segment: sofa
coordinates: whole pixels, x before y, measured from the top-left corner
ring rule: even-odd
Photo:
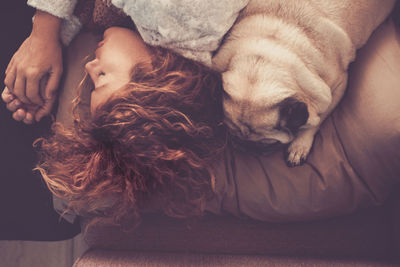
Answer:
[[[288,223],[282,224],[268,223],[247,219],[240,219],[229,216],[218,216],[207,214],[204,218],[189,225],[185,221],[169,218],[155,214],[145,217],[140,227],[133,233],[127,234],[114,227],[102,227],[90,229],[84,236],[91,249],[82,256],[75,262],[74,266],[232,266],[396,266],[400,256],[399,214],[398,209],[400,202],[393,199],[381,207],[377,207],[360,211],[354,214],[326,220],[304,223]]]
[[[370,183],[368,179],[358,181],[366,188],[361,195],[341,195],[341,189],[336,187],[335,198],[347,200],[339,203],[335,208],[344,212],[323,213],[312,220],[303,219],[292,222],[268,222],[254,219],[250,216],[223,212],[219,215],[208,213],[198,220],[183,220],[170,218],[156,212],[143,215],[143,222],[134,232],[127,232],[112,226],[95,226],[82,233],[90,249],[75,262],[74,267],[89,266],[397,266],[400,262],[400,200],[398,183],[400,179],[400,117],[400,27],[390,18],[377,29],[366,45],[359,51],[355,62],[350,66],[348,90],[343,100],[332,116],[336,119],[337,127],[347,128],[347,135],[352,135],[352,127],[363,133],[353,135],[360,139],[368,146],[375,142],[376,132],[390,130],[387,140],[380,139],[380,156],[371,160],[370,153],[356,142],[349,142],[345,145],[350,148],[344,155],[350,159],[354,159],[352,169],[357,177],[374,177],[374,183]],[[71,88],[82,75],[82,59],[89,51],[78,47],[83,43],[94,42],[99,38],[86,33],[77,38],[71,45],[66,56],[67,65],[64,88]],[[61,91],[57,120],[67,125],[71,123],[69,109],[73,95],[69,89]],[[363,111],[365,121],[342,121],[338,119],[343,113]],[[349,181],[343,185],[348,189],[359,186]],[[85,229],[86,219],[80,217],[82,229]],[[363,123],[367,123],[371,128],[362,128]],[[354,136],[349,136],[348,140],[353,140]],[[340,177],[345,182],[348,177]],[[320,160],[330,161],[328,157]],[[56,201],[55,205],[63,205]]]

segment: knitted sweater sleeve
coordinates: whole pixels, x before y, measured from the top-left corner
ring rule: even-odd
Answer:
[[[64,45],[68,45],[75,36],[81,29],[81,24],[77,17],[73,15],[74,10],[77,0],[28,0],[27,4],[39,10],[46,12],[62,19],[62,23],[60,32],[60,36],[61,40]]]

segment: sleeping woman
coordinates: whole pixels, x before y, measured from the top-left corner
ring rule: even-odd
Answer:
[[[161,48],[147,46],[138,34],[130,29],[114,27],[104,31],[104,39],[99,43],[94,59],[85,65],[88,75],[83,83],[92,88],[90,103],[90,121],[81,120],[78,113],[75,130],[68,130],[59,125],[54,125],[54,135],[39,142],[41,158],[39,168],[44,179],[53,193],[63,199],[69,200],[69,208],[75,213],[81,215],[93,212],[103,219],[112,218],[116,223],[128,218],[138,221],[140,210],[157,203],[156,207],[171,216],[184,217],[199,215],[204,209],[207,198],[211,196],[214,178],[210,168],[211,163],[225,145],[225,132],[222,123],[221,96],[221,83],[219,74],[199,64]]]

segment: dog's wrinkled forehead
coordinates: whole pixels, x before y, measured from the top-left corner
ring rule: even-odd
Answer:
[[[233,101],[238,103],[243,102],[262,103],[263,106],[267,106],[272,105],[281,101],[293,95],[297,92],[293,89],[295,88],[290,87],[283,83],[278,80],[261,80],[261,79],[256,82],[254,82],[245,75],[240,75],[236,73],[230,72],[225,72],[223,75],[223,84],[224,90],[228,96],[225,100]]]
[[[230,68],[222,74],[224,91],[235,101],[250,101],[254,102],[263,101],[263,104],[276,103],[294,94],[298,89],[296,84],[287,69],[275,64],[263,56],[257,55],[252,55],[234,59]],[[266,98],[269,101],[265,102]]]

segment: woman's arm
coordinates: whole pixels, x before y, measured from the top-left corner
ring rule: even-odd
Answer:
[[[74,8],[76,4],[76,0],[69,1],[53,0],[28,0],[28,5],[37,9],[34,19],[32,33],[24,42],[12,58],[6,71],[5,83],[6,87],[3,91],[2,96],[3,101],[7,103],[7,107],[12,113],[15,120],[22,121],[28,124],[39,120],[50,113],[52,107],[55,100],[55,92],[58,86],[62,72],[62,57],[60,39],[64,44],[68,44],[80,29],[80,23],[73,15]]]
[[[3,92],[3,99],[7,104],[7,108],[13,112],[13,118],[19,121],[22,120],[26,123],[31,123],[34,121],[38,121],[44,116],[50,113],[53,104],[55,99],[55,94],[62,72],[62,50],[59,38],[61,19],[43,11],[37,10],[35,16],[31,33],[13,56],[6,70],[5,84],[6,88]]]

